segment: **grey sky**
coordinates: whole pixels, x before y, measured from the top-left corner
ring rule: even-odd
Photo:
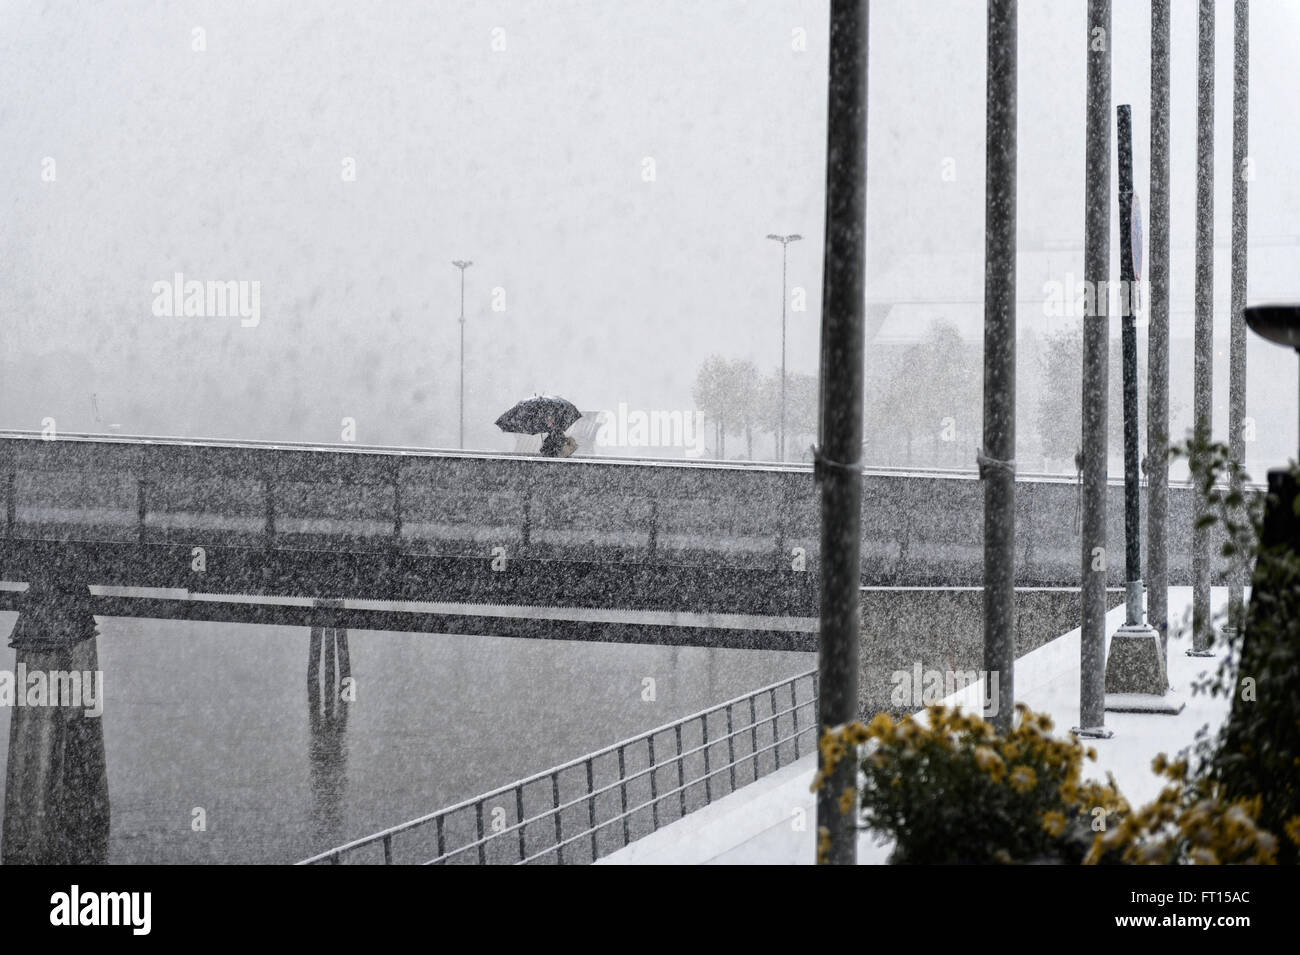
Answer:
[[[779,364],[780,250],[765,233],[800,231],[807,239],[790,247],[790,284],[807,288],[807,312],[790,314],[790,368],[815,373],[824,177],[826,4],[821,2],[478,2],[468,3],[110,3],[61,7],[12,1],[0,8],[0,184],[8,198],[0,260],[1,354],[10,363],[53,352],[36,406],[3,389],[0,425],[36,428],[45,405],[71,428],[89,427],[88,392],[128,431],[337,441],[341,417],[355,417],[361,443],[455,442],[458,280],[451,258],[475,260],[467,275],[467,433],[470,445],[509,447],[490,423],[503,408],[537,389],[566,395],[583,407],[689,408],[695,369],[712,352],[753,359],[765,371]],[[924,297],[926,288],[888,286],[902,254],[978,252],[983,242],[984,3],[877,0],[872,4],[868,297]],[[1044,0],[1020,3],[1020,233],[1026,241],[1082,242],[1084,3]],[[1264,245],[1276,236],[1300,235],[1300,184],[1292,170],[1300,140],[1291,73],[1300,56],[1300,6],[1280,0],[1252,3],[1251,297],[1297,297],[1300,245]],[[1172,139],[1175,335],[1191,333],[1177,295],[1190,299],[1195,120],[1195,0],[1174,0]],[[161,318],[151,314],[152,284],[179,271],[196,280],[260,280],[262,322],[250,329],[231,318]],[[1116,2],[1113,102],[1134,105],[1136,188],[1147,195],[1148,4]],[[1226,329],[1231,96],[1231,2],[1218,3],[1217,199],[1219,329]],[[41,181],[45,156],[56,159],[57,181]],[[343,158],[356,159],[356,182],[341,180]],[[505,311],[492,311],[492,289],[505,289]],[[206,52],[193,51],[193,28],[205,30]],[[956,181],[942,180],[944,158],[953,158]],[[644,158],[655,160],[655,181],[643,181]],[[793,50],[796,29],[806,30],[806,51]]]

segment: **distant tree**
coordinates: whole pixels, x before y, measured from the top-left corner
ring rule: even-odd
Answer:
[[[1049,334],[1039,355],[1041,389],[1039,395],[1036,424],[1044,455],[1050,458],[1072,459],[1081,444],[1081,331],[1075,330]]]
[[[929,436],[932,456],[938,458],[946,442],[973,443],[982,423],[981,396],[975,353],[952,324],[938,320],[930,325],[923,339],[900,350],[873,355],[865,396],[866,442],[879,461],[886,453],[884,449],[901,441],[906,464],[912,464],[916,439]]]
[[[713,420],[715,432],[715,448],[717,457],[725,459],[725,438],[732,415],[735,400],[734,373],[728,360],[717,354],[708,357],[700,367],[693,390],[693,398],[697,408]]]
[[[1044,454],[1050,458],[1073,459],[1082,442],[1082,330],[1077,327],[1046,336],[1040,355],[1041,386],[1038,399],[1037,428]],[[1122,456],[1124,428],[1122,339],[1111,339],[1108,346],[1107,417],[1108,455]],[[1146,413],[1146,364],[1139,359],[1137,370],[1139,445],[1145,445]],[[1175,409],[1171,404],[1171,415]]]
[[[800,456],[795,438],[817,434],[818,395],[819,393],[818,376],[801,374],[786,371],[785,409],[786,457],[796,459]],[[779,369],[775,369],[763,378],[758,388],[761,429],[773,437],[773,458],[780,456],[777,441],[781,419],[781,378]]]
[[[725,385],[729,395],[728,406],[730,410],[730,419],[737,432],[745,434],[748,459],[753,460],[753,439],[754,429],[760,417],[760,388],[758,371],[752,361],[746,360],[737,360],[726,363],[724,376]]]

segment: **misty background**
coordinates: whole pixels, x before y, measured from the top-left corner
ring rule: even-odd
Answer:
[[[773,375],[781,360],[781,249],[767,233],[801,233],[789,249],[788,368],[797,377],[817,374],[824,191],[827,12],[826,2],[516,2],[108,3],[64,7],[9,0],[0,9],[0,186],[8,200],[0,226],[0,427],[35,430],[52,417],[60,430],[339,443],[348,417],[359,444],[456,447],[461,276],[450,260],[465,258],[465,427],[467,448],[515,449],[492,421],[517,400],[538,391],[566,396],[583,409],[695,410],[701,368],[713,356]],[[978,437],[983,286],[985,7],[973,0],[876,0],[871,4],[868,217],[867,463],[973,467]],[[1073,470],[1071,447],[1078,444],[1077,378],[1059,385],[1078,320],[1047,315],[1045,284],[1082,279],[1086,5],[1056,0],[1019,7],[1019,451],[1021,470]],[[1300,298],[1300,183],[1292,172],[1300,138],[1295,118],[1294,64],[1300,60],[1300,6],[1286,0],[1255,0],[1251,7],[1249,302]],[[1191,425],[1196,1],[1172,2],[1171,435]],[[1232,3],[1216,7],[1215,436],[1226,441],[1231,150]],[[1296,452],[1296,357],[1250,337],[1246,412],[1256,424],[1246,463],[1256,476]],[[1135,190],[1149,207],[1149,12],[1145,3],[1114,5],[1112,105],[1133,105]],[[156,317],[152,285],[180,271],[190,280],[261,282],[261,322],[245,328],[237,317]],[[726,455],[773,459],[772,436],[726,437]],[[1119,220],[1112,202],[1113,277],[1118,278]],[[810,442],[806,434],[788,439],[791,460]],[[708,427],[709,455],[723,450]]]

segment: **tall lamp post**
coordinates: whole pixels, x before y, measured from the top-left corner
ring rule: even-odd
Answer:
[[[464,450],[464,351],[465,321],[464,306],[465,270],[472,265],[472,261],[464,260],[453,260],[451,264],[460,270],[461,278],[460,313],[459,321],[460,327],[459,396],[459,448]]]
[[[786,277],[787,249],[789,244],[802,238],[799,234],[780,235],[768,233],[767,238],[782,243],[782,330],[780,400],[780,418],[778,430],[778,459],[784,463],[785,457],[786,391],[786,318],[787,304]]]

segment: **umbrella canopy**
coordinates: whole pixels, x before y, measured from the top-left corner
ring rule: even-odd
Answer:
[[[534,396],[518,403],[498,418],[495,423],[502,430],[509,433],[536,434],[565,430],[583,416],[577,407],[565,399],[553,396]]]

